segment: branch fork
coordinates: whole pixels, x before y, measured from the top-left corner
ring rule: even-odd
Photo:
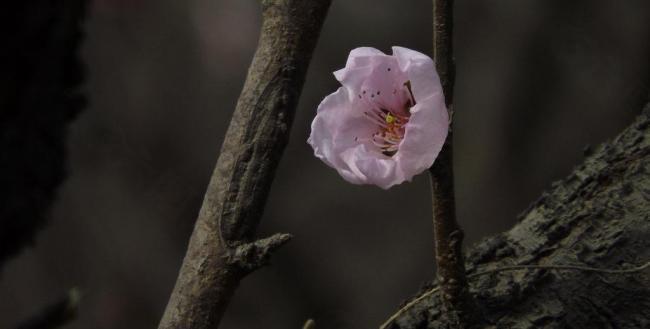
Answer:
[[[248,243],[244,243],[234,247],[230,252],[228,256],[228,263],[241,269],[247,274],[252,272],[257,269],[269,264],[271,253],[288,242],[292,239],[292,235],[284,233],[278,233],[269,237],[261,239]]]

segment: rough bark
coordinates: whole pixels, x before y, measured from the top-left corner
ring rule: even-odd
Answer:
[[[289,132],[310,59],[329,6],[330,0],[264,0],[262,4],[262,25],[259,43],[250,68],[203,202],[177,281],[162,319],[159,328],[216,328],[240,280],[249,273],[267,262],[270,252],[289,240],[289,234],[278,234],[269,238],[253,241],[254,233],[260,219],[275,171],[289,136]]]
[[[650,328],[650,274],[647,270],[633,274],[611,274],[583,271],[529,270],[511,271],[473,277],[473,273],[510,265],[533,264],[549,265],[558,264],[572,264],[601,268],[630,268],[650,261],[650,106],[648,104],[636,121],[613,140],[589,151],[585,162],[577,167],[567,178],[552,185],[551,191],[545,193],[520,216],[520,222],[508,232],[487,239],[472,248],[468,253],[466,266],[470,277],[470,289],[491,328]],[[395,328],[439,328],[441,324],[441,306],[435,293],[403,313],[390,327]]]
[[[85,100],[79,88],[82,82],[82,66],[77,54],[82,37],[81,24],[85,15],[86,0],[38,0],[34,1],[5,1],[0,7],[0,22],[2,38],[0,51],[0,270],[5,261],[33,242],[35,234],[46,222],[47,212],[66,173],[65,167],[67,127],[84,105]]]

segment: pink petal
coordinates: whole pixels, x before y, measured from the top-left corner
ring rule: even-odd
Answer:
[[[409,49],[396,46],[392,47],[393,53],[398,62],[401,69],[406,75],[410,81],[413,94],[417,103],[437,94],[442,94],[442,89],[439,78],[433,60],[429,57],[416,51]]]
[[[346,63],[346,67],[352,67],[357,64],[353,62],[358,58],[366,57],[385,56],[389,56],[377,49],[372,47],[359,47],[352,50],[349,55]]]
[[[335,92],[329,95],[322,101],[317,110],[317,114],[311,126],[311,132],[308,142],[314,150],[315,156],[322,160],[331,167],[337,169],[341,175],[351,179],[354,175],[350,173],[350,169],[346,163],[341,159],[341,152],[359,145],[354,137],[372,134],[372,126],[362,115],[357,112],[349,110],[354,106],[346,88],[341,87]]]
[[[377,151],[368,149],[365,145],[360,145],[352,149],[347,150],[342,154],[342,158],[350,170],[356,176],[352,180],[342,175],[347,181],[358,184],[369,184],[376,185],[384,189],[387,189],[406,180],[399,170],[397,162],[386,156],[377,157]]]
[[[409,122],[406,126],[406,132],[395,158],[404,174],[408,179],[426,170],[431,166],[441,150],[448,133],[448,124],[449,120],[442,93],[419,102],[411,110],[411,117]]]
[[[352,50],[347,60],[345,68],[339,70],[334,72],[334,75],[338,81],[340,81],[342,85],[355,91],[360,89],[360,85],[373,71],[377,64],[383,61],[394,61],[393,57],[385,54],[377,49],[369,47],[362,47]]]
[[[388,109],[403,109],[408,99],[408,95],[405,91],[404,83],[408,81],[408,77],[400,70],[397,60],[393,57],[386,57],[375,61],[372,71],[359,86],[359,93],[366,92],[366,97],[373,105]]]

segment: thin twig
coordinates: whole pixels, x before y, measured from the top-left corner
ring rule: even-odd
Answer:
[[[467,275],[468,279],[476,278],[484,275],[498,273],[507,271],[528,270],[546,270],[569,271],[575,271],[592,272],[608,274],[631,274],[639,272],[650,267],[650,261],[642,265],[628,269],[607,269],[597,268],[575,265],[519,265],[505,266],[493,269],[483,271]],[[384,322],[379,328],[382,329],[387,329],[390,324],[416,304],[440,290],[440,286],[436,286],[421,295],[411,301],[401,308]]]
[[[265,239],[255,240],[255,231],[259,223],[275,172],[289,137],[289,133],[310,60],[331,0],[262,0],[262,24],[259,43],[226,135],[216,166],[212,176],[173,291],[158,329],[176,329],[181,328],[216,329],[236,288],[246,275],[267,263],[271,252],[288,241],[290,236],[286,234],[277,234]]]
[[[431,180],[432,194],[434,235],[436,254],[437,276],[441,286],[441,305],[447,322],[451,324],[456,328],[466,328],[470,323],[477,322],[477,318],[473,301],[469,291],[465,274],[464,259],[462,251],[463,232],[456,220],[453,163],[453,130],[450,123],[449,132],[443,148],[429,171]],[[453,53],[453,0],[434,0],[434,57],[437,71],[440,77],[447,107],[453,114],[453,88],[455,81],[455,67]]]

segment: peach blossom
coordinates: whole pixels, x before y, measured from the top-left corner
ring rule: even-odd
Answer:
[[[354,184],[373,184],[385,189],[411,179],[431,166],[442,148],[448,132],[449,119],[439,78],[432,59],[422,53],[402,47],[392,47],[393,55],[388,55],[374,48],[362,47],[350,51],[345,68],[333,73],[342,86],[337,91],[327,96],[320,104],[311,126],[311,132],[308,142],[313,148],[315,156],[337,171],[347,181]]]

